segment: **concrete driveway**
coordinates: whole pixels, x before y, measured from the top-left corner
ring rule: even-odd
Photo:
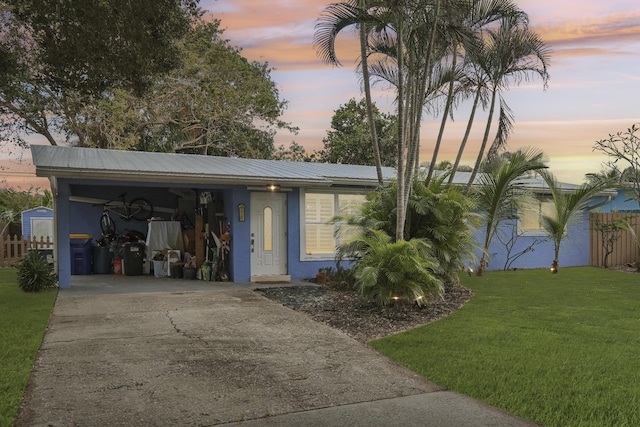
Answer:
[[[445,389],[424,379],[342,333],[276,303],[249,289],[177,290],[162,292],[95,294],[62,290],[59,295],[15,426],[195,426],[239,423],[249,425],[324,425],[379,426],[393,425],[450,426],[529,426],[534,424]]]

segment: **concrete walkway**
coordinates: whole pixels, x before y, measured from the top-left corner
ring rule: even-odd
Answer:
[[[256,284],[211,283],[144,276],[133,278],[111,276],[75,276],[71,287],[60,292],[15,426],[199,426],[204,425],[303,426],[531,426],[535,424],[446,389],[428,381],[342,333],[276,303],[251,290]]]

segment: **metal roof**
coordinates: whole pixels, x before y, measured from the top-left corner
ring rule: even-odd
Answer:
[[[87,148],[32,145],[31,150],[37,176],[82,179],[104,179],[114,181],[131,181],[199,184],[219,184],[264,185],[270,183],[292,186],[316,185],[321,186],[344,185],[371,186],[377,184],[376,167],[366,166],[237,158],[184,154],[129,151]],[[383,167],[384,180],[390,180],[396,177],[396,169]]]
[[[376,167],[370,166],[237,158],[184,154],[130,151],[56,146],[32,145],[31,150],[37,176],[77,179],[95,179],[100,180],[195,184],[210,184],[263,185],[274,183],[284,186],[377,186]],[[542,178],[535,176],[518,179],[522,185],[538,193],[549,192],[548,187]],[[457,172],[453,184],[462,185],[466,184],[471,174],[467,172]],[[396,178],[397,174],[395,168],[383,167],[383,176],[386,182]],[[561,188],[565,191],[574,191],[580,186],[561,182]],[[474,184],[478,184],[481,173],[476,178]],[[602,195],[610,195],[606,190]]]

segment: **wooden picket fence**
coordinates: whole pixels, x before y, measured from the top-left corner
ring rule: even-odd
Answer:
[[[53,242],[50,241],[49,237],[37,239],[36,237],[30,238],[30,236],[25,237],[16,235],[12,236],[7,235],[1,238],[0,249],[0,267],[10,267],[25,257],[30,249],[53,249]]]
[[[640,214],[634,213],[629,213],[618,212],[614,213],[590,213],[590,228],[591,232],[590,243],[590,265],[593,266],[603,267],[604,257],[606,252],[602,240],[602,233],[594,228],[598,222],[605,223],[617,220],[624,220],[632,227],[637,237],[640,238]],[[637,247],[636,240],[630,230],[619,231],[618,238],[613,244],[613,251],[608,257],[607,261],[608,267],[618,267],[635,263],[640,257],[640,252]]]

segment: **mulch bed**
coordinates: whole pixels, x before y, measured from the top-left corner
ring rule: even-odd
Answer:
[[[324,323],[347,334],[353,338],[362,342],[366,342],[397,333],[438,320],[456,311],[464,305],[473,295],[472,291],[461,286],[454,287],[445,294],[442,299],[435,300],[422,307],[401,304],[394,306],[381,307],[362,301],[354,291],[333,289],[328,286],[307,285],[302,286],[271,288],[258,290],[266,297],[280,303],[286,307],[305,313],[316,321]]]

